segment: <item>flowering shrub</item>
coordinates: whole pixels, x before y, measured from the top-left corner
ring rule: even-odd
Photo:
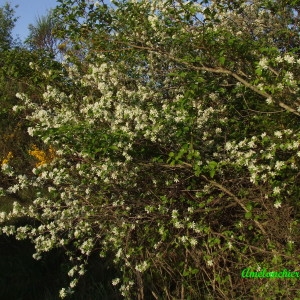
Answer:
[[[298,95],[299,62],[291,41],[278,31],[278,27],[294,33],[298,27],[289,27],[296,9],[290,6],[286,16],[275,4],[258,1],[252,3],[217,1],[201,1],[113,1],[114,6],[87,3],[83,1],[62,1],[57,13],[64,17],[65,30],[61,33],[71,41],[73,48],[63,62],[67,75],[60,75],[67,87],[49,85],[39,104],[22,93],[17,96],[24,102],[15,109],[28,111],[27,119],[31,122],[28,133],[57,150],[48,156],[36,149],[29,152],[40,161],[28,176],[18,175],[8,163],[3,170],[19,182],[8,189],[32,188],[37,194],[29,208],[16,203],[10,213],[2,216],[2,233],[15,235],[17,239],[30,238],[36,247],[35,259],[55,247],[64,247],[75,266],[69,271],[70,286],[59,291],[64,298],[74,289],[93,251],[98,251],[101,257],[113,257],[113,262],[120,270],[123,278],[115,278],[112,282],[126,299],[144,299],[146,293],[157,299],[199,299],[199,296],[232,299],[246,295],[277,297],[283,293],[292,297],[298,296],[293,279],[287,284],[244,281],[239,274],[244,268],[295,269],[299,254],[298,219],[299,171],[300,149],[298,125],[299,112]],[[22,216],[33,218],[41,223],[36,227],[29,225],[16,228],[5,221]],[[54,75],[50,72],[44,74],[46,81]]]

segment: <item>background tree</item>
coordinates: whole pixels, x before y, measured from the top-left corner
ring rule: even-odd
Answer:
[[[14,27],[15,23],[18,19],[13,15],[15,14],[14,10],[9,3],[7,3],[0,7],[0,50],[2,51],[10,48],[13,44],[12,30]]]
[[[64,53],[65,49],[60,43],[58,38],[55,35],[55,29],[57,24],[57,20],[55,20],[55,17],[52,11],[49,11],[45,16],[41,16],[37,18],[35,24],[29,24],[29,35],[25,43],[33,50],[41,50],[45,51],[53,57],[57,57],[59,53]]]

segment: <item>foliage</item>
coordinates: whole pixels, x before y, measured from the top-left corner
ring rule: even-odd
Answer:
[[[26,111],[17,111],[17,105],[21,104],[19,99],[16,97],[16,93],[26,93],[35,103],[40,103],[42,99],[42,95],[46,90],[46,86],[52,81],[45,81],[42,73],[51,69],[53,73],[53,80],[58,84],[54,74],[61,71],[61,66],[56,62],[54,62],[45,55],[40,55],[43,53],[31,52],[22,48],[11,48],[0,52],[0,115],[0,162],[3,166],[8,161],[15,171],[24,174],[30,173],[33,166],[37,161],[27,152],[31,150],[32,144],[36,144],[42,151],[44,148],[38,139],[29,137],[27,130],[29,124],[26,118]],[[17,191],[8,195],[0,202],[0,210],[8,210],[16,199],[27,202],[32,197],[28,189],[28,193]],[[14,181],[8,176],[4,174],[0,174],[0,184],[2,188],[8,188]],[[29,65],[31,61],[35,61],[36,68],[32,69]],[[64,82],[60,80],[62,86]]]
[[[36,192],[33,203],[26,208],[16,202],[11,213],[1,213],[2,233],[15,235],[19,239],[31,239],[36,248],[35,258],[39,259],[42,254],[58,247],[65,248],[74,266],[69,270],[70,286],[59,291],[62,298],[71,293],[84,273],[90,257],[97,250],[101,257],[111,257],[122,275],[112,281],[126,299],[145,299],[148,294],[157,299],[241,298],[254,296],[275,298],[279,296],[299,297],[295,280],[271,282],[242,279],[240,273],[246,268],[277,270],[296,268],[299,260],[299,162],[300,158],[299,125],[300,106],[299,99],[298,15],[299,7],[295,4],[286,5],[285,1],[132,1],[114,1],[112,6],[84,1],[61,0],[56,13],[63,25],[58,35],[71,45],[63,62],[66,73],[50,71],[44,73],[44,81],[49,83],[41,101],[37,102],[22,92],[17,97],[24,102],[15,109],[25,112],[29,124],[28,133],[44,142],[44,149],[55,149],[55,154],[37,165],[26,176],[17,174],[12,165],[14,158],[2,165],[2,172],[17,182],[2,193],[28,188]],[[5,223],[14,218],[24,216],[38,220],[42,225],[11,226]]]
[[[29,24],[29,35],[25,42],[29,47],[30,49],[35,50],[42,50],[46,52],[50,55],[54,57],[58,55],[60,51],[59,50],[59,40],[55,37],[54,32],[55,28],[57,24],[57,19],[56,21],[54,16],[52,10],[46,14],[48,15],[42,16],[37,18],[35,24]]]
[[[6,50],[10,48],[13,45],[12,30],[14,27],[17,18],[14,17],[14,10],[8,2],[1,6],[0,9],[0,51]]]

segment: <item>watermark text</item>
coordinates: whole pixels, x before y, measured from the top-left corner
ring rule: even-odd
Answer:
[[[288,270],[284,269],[284,270],[279,272],[273,271],[268,271],[265,269],[260,270],[262,271],[253,271],[249,268],[246,268],[242,270],[241,275],[242,278],[299,278],[300,280],[300,272],[292,272]]]

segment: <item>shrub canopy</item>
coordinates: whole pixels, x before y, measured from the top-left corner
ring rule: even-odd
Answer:
[[[294,270],[299,260],[299,121],[300,111],[299,88],[299,7],[296,1],[148,1],[114,1],[109,5],[97,2],[61,0],[55,14],[61,20],[57,35],[67,45],[66,56],[61,67],[63,72],[51,69],[44,73],[45,81],[51,81],[39,104],[25,94],[18,94],[21,103],[14,110],[24,110],[30,123],[28,133],[44,143],[43,161],[38,159],[31,173],[17,175],[7,160],[2,165],[3,172],[15,179],[15,184],[2,192],[15,192],[28,187],[36,193],[31,205],[23,208],[18,202],[9,214],[2,214],[2,233],[13,234],[20,239],[30,238],[35,245],[37,259],[43,253],[57,247],[65,247],[74,266],[69,272],[71,278],[70,287],[60,291],[61,297],[65,297],[76,285],[92,252],[97,250],[101,257],[112,257],[121,274],[113,282],[126,299],[144,299],[148,294],[157,299],[199,299],[199,295],[216,299],[247,297],[299,296],[296,287],[297,279],[267,282],[241,279],[242,269],[278,271],[285,269]],[[23,215],[39,221],[38,225],[15,227],[8,222]]]

